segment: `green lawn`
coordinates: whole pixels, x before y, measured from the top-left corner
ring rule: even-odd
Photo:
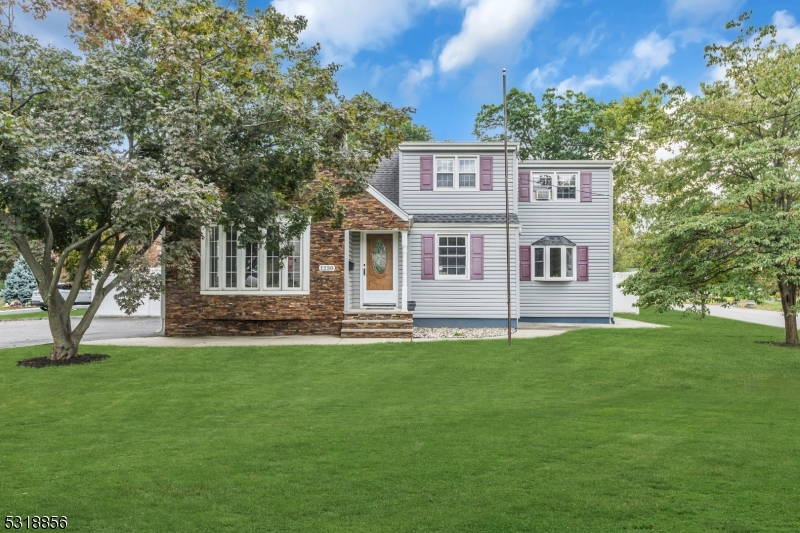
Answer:
[[[0,312],[0,320],[12,320],[35,319],[46,319],[49,314],[45,311],[32,311],[28,313],[4,313]],[[82,309],[75,309],[70,312],[70,316],[83,316],[86,311],[85,307]]]
[[[756,340],[782,340],[783,330],[710,317],[701,322],[674,314],[643,316],[673,327],[654,330],[581,330],[550,338],[518,341],[508,350],[504,340],[321,347],[168,349],[84,347],[84,351],[110,353],[109,361],[82,366],[37,370],[13,366],[16,360],[46,354],[44,347],[0,351],[0,505],[5,515],[66,515],[73,531],[480,532],[488,531],[609,532],[649,530],[675,532],[797,532],[800,523],[800,350],[756,344]]]

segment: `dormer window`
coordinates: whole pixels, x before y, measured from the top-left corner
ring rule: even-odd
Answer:
[[[459,188],[476,188],[477,164],[477,158],[458,158],[459,170]]]
[[[437,188],[453,188],[454,184],[454,158],[436,158],[436,182]]]
[[[435,164],[436,175],[435,179],[435,189],[451,189],[478,190],[478,158],[473,156],[461,156],[457,157],[435,157]]]

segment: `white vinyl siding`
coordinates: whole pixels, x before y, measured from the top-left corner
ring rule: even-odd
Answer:
[[[416,302],[415,318],[458,318],[503,319],[507,317],[506,280],[506,249],[505,228],[501,226],[478,227],[474,226],[466,227],[454,224],[432,226],[414,225],[409,236],[409,299]],[[484,280],[442,278],[430,280],[421,280],[421,235],[468,235],[481,233],[484,237]],[[516,227],[511,230],[511,272],[512,318],[517,319],[518,261],[518,244]]]
[[[409,214],[454,213],[505,213],[505,194],[503,152],[474,152],[442,153],[404,152],[400,159],[401,189],[400,196],[401,208]],[[450,158],[454,161],[471,159],[475,161],[476,174],[474,187],[451,187],[444,189],[437,188],[437,159]],[[516,180],[517,170],[516,153],[510,150],[508,160],[509,190],[509,198],[511,213],[516,212],[517,206]],[[434,190],[420,190],[420,156],[430,156],[434,156],[433,176]],[[480,156],[493,156],[493,189],[489,191],[479,191],[480,177]],[[459,184],[461,167],[454,163],[454,186]],[[464,180],[468,179],[469,172],[465,172]]]
[[[545,317],[549,318],[590,317],[604,318],[612,316],[611,287],[612,280],[611,227],[612,200],[610,182],[612,172],[608,169],[582,169],[577,166],[567,171],[579,175],[581,171],[592,172],[593,202],[565,201],[542,201],[520,202],[518,214],[522,225],[521,243],[528,246],[546,236],[562,236],[572,241],[578,246],[587,246],[589,257],[589,281],[544,282],[537,280],[520,282],[520,317]],[[543,174],[557,175],[561,169],[547,170],[540,168],[531,170],[531,176]],[[537,275],[536,246],[532,252],[532,275]],[[525,163],[520,163],[521,172],[526,170]],[[573,263],[577,260],[577,249],[574,250]]]

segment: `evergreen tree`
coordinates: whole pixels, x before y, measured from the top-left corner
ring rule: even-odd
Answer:
[[[26,261],[25,261],[21,255],[14,265],[10,273],[6,276],[5,283],[5,287],[0,293],[4,300],[9,303],[16,300],[24,303],[30,301],[33,291],[37,289],[37,284],[33,274]]]

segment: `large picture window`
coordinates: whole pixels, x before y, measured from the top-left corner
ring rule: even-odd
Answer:
[[[204,230],[201,268],[202,292],[212,294],[246,292],[262,294],[308,294],[309,285],[310,228],[302,236],[292,241],[292,250],[288,257],[281,260],[277,251],[267,249],[257,244],[248,244],[240,247],[239,233],[236,229],[222,226],[215,226]]]

